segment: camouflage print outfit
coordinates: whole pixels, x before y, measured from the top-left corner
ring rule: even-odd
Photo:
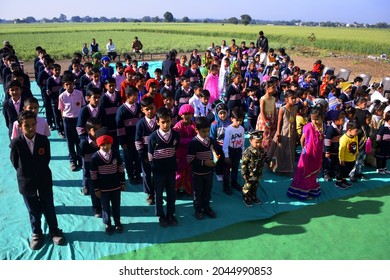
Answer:
[[[244,179],[245,183],[243,187],[243,196],[250,201],[257,198],[257,189],[261,178],[263,173],[263,168],[265,163],[270,164],[270,159],[267,155],[266,151],[261,147],[260,149],[256,149],[251,146],[244,151],[242,158],[241,172]]]

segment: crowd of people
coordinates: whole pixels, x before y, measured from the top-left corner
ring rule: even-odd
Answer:
[[[128,54],[125,62],[117,61],[114,68],[109,64],[116,58],[110,55],[98,57],[99,47],[91,49],[93,60],[82,63],[83,54],[77,52],[65,71],[42,47],[36,47],[35,79],[41,91],[45,118],[37,116],[40,104],[31,92],[29,79],[19,66],[17,57],[9,42],[2,51],[1,76],[6,95],[3,105],[3,112],[11,141],[11,160],[17,172],[19,188],[29,212],[33,235],[30,247],[38,250],[42,244],[41,214],[45,214],[54,244],[62,244],[64,239],[62,232],[58,227],[53,204],[52,180],[49,167],[50,155],[50,144],[47,137],[55,130],[66,140],[71,171],[82,171],[82,193],[90,196],[94,216],[102,218],[107,234],[123,232],[120,218],[121,192],[125,189],[126,177],[131,185],[143,184],[147,205],[155,205],[155,212],[161,227],[176,226],[175,203],[177,195],[192,195],[196,219],[202,220],[206,216],[213,218],[218,217],[210,204],[214,174],[227,196],[238,190],[246,207],[262,203],[257,191],[265,165],[277,175],[294,177],[286,195],[299,200],[314,199],[322,193],[317,177],[322,172],[325,181],[335,180],[335,188],[347,189],[360,180],[367,179],[362,170],[363,165],[373,166],[380,175],[390,174],[385,163],[390,155],[390,107],[380,82],[367,87],[362,85],[362,78],[356,77],[352,83],[336,77],[332,71],[323,72],[322,60],[315,61],[312,69],[302,70],[282,47],[276,51],[268,46],[268,41],[261,30],[257,42],[236,44],[233,38],[229,47],[224,40],[218,47],[213,43],[201,54],[195,48],[190,55],[188,65],[186,55],[179,56],[175,50],[169,51],[160,68],[155,69],[153,79],[148,71],[148,62],[140,64]],[[166,211],[163,206],[163,192],[166,192]],[[246,133],[249,138],[249,147],[245,141]]]

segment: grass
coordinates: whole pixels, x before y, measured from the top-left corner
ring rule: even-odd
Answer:
[[[150,23],[77,23],[51,24],[0,24],[0,40],[9,40],[15,48],[19,56],[25,60],[31,60],[35,55],[35,47],[39,44],[57,59],[70,58],[74,51],[80,51],[84,42],[89,43],[93,36],[104,50],[108,38],[112,38],[120,53],[129,51],[133,37],[138,36],[145,46],[145,51],[161,53],[174,48],[180,51],[187,52],[194,48],[202,50],[208,47],[212,41],[219,45],[224,38],[229,45],[231,38],[235,38],[238,44],[242,41],[256,41],[259,30],[264,30],[272,48],[284,47],[288,50],[299,47],[314,47],[321,54],[324,50],[344,52],[355,54],[365,54],[378,55],[387,52],[390,48],[390,31],[386,29],[367,29],[283,26],[275,26],[216,24]],[[317,38],[314,44],[307,39],[313,32]]]

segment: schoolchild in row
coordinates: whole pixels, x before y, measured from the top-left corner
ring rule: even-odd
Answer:
[[[64,127],[62,117],[60,112],[58,108],[60,89],[63,87],[62,84],[60,73],[61,73],[61,66],[58,64],[53,64],[53,69],[52,71],[53,75],[48,78],[46,83],[47,85],[46,89],[46,93],[48,97],[48,101],[50,102],[51,106],[51,110],[53,115],[55,127],[57,130],[60,137],[64,138],[65,136],[64,131]]]
[[[88,62],[87,61],[84,65],[85,73],[84,75],[80,77],[80,81],[79,88],[83,93],[85,97],[86,94],[86,88],[89,83],[93,80],[93,70],[92,72],[93,67],[92,63]]]
[[[212,108],[212,106],[209,101],[210,99],[210,92],[207,90],[202,90],[200,94],[200,102],[193,108],[195,109],[194,113],[194,117],[197,117],[202,116],[207,117],[210,121],[213,117]]]
[[[173,92],[168,90],[164,90],[162,94],[164,106],[167,108],[171,110],[172,116],[172,127],[174,127],[179,120],[180,122],[181,117],[179,115],[179,110],[177,106],[175,105],[174,94]]]
[[[112,76],[116,81],[116,91],[119,92],[120,92],[120,88],[121,84],[126,78],[126,76],[124,72],[124,67],[122,62],[116,62],[116,71]]]
[[[98,88],[103,94],[105,91],[105,84],[101,82],[101,77],[100,70],[95,68],[94,68],[91,70],[92,74],[92,79],[88,85],[86,86],[84,94],[85,94],[93,87]]]
[[[6,91],[10,97],[9,99],[5,101],[2,105],[4,119],[9,132],[8,134],[9,138],[11,138],[13,126],[14,122],[18,119],[18,114],[24,110],[23,108],[24,100],[22,96],[21,95],[21,90],[22,86],[20,82],[15,80],[16,81],[12,81],[7,85],[7,89]]]
[[[380,174],[390,174],[390,172],[387,167],[387,161],[390,157],[390,113],[389,111],[385,113],[385,116],[383,120],[383,123],[379,128],[376,138],[376,143],[377,147],[375,153],[375,155],[377,163],[377,172]]]
[[[156,121],[159,128],[150,134],[148,141],[148,157],[153,175],[153,181],[155,196],[155,215],[159,217],[159,223],[161,227],[174,226],[178,226],[178,221],[175,215],[175,203],[176,199],[175,184],[175,174],[177,169],[176,150],[179,144],[180,136],[178,132],[171,129],[171,120],[172,122],[171,112],[168,108],[162,107],[157,110],[156,117]],[[164,190],[166,194],[166,212],[163,208],[163,194]]]
[[[193,94],[193,90],[191,86],[190,85],[190,80],[188,77],[184,76],[180,79],[181,84],[176,91],[175,98],[175,106],[176,104],[180,110],[180,108],[182,105],[187,104],[190,102],[189,101]]]

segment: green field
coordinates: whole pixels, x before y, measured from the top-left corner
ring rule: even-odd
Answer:
[[[108,38],[112,38],[120,54],[129,51],[134,36],[138,36],[144,45],[145,52],[156,53],[162,53],[174,48],[180,51],[187,52],[194,48],[201,50],[207,48],[212,41],[219,45],[223,38],[229,43],[231,39],[235,38],[238,44],[242,41],[250,42],[256,40],[260,30],[264,31],[270,42],[270,48],[284,47],[288,50],[304,47],[313,47],[320,50],[343,52],[353,54],[378,55],[390,52],[390,29],[372,29],[338,28],[274,26],[218,24],[188,23],[81,23],[77,24],[73,23],[52,24],[47,23],[43,24],[0,24],[0,41],[9,40],[16,50],[21,59],[28,61],[35,57],[35,47],[39,45],[43,47],[56,59],[71,58],[74,51],[80,51],[84,42],[89,44],[92,37],[96,38],[97,42],[104,48]],[[316,39],[314,44],[307,39],[314,32]]]

